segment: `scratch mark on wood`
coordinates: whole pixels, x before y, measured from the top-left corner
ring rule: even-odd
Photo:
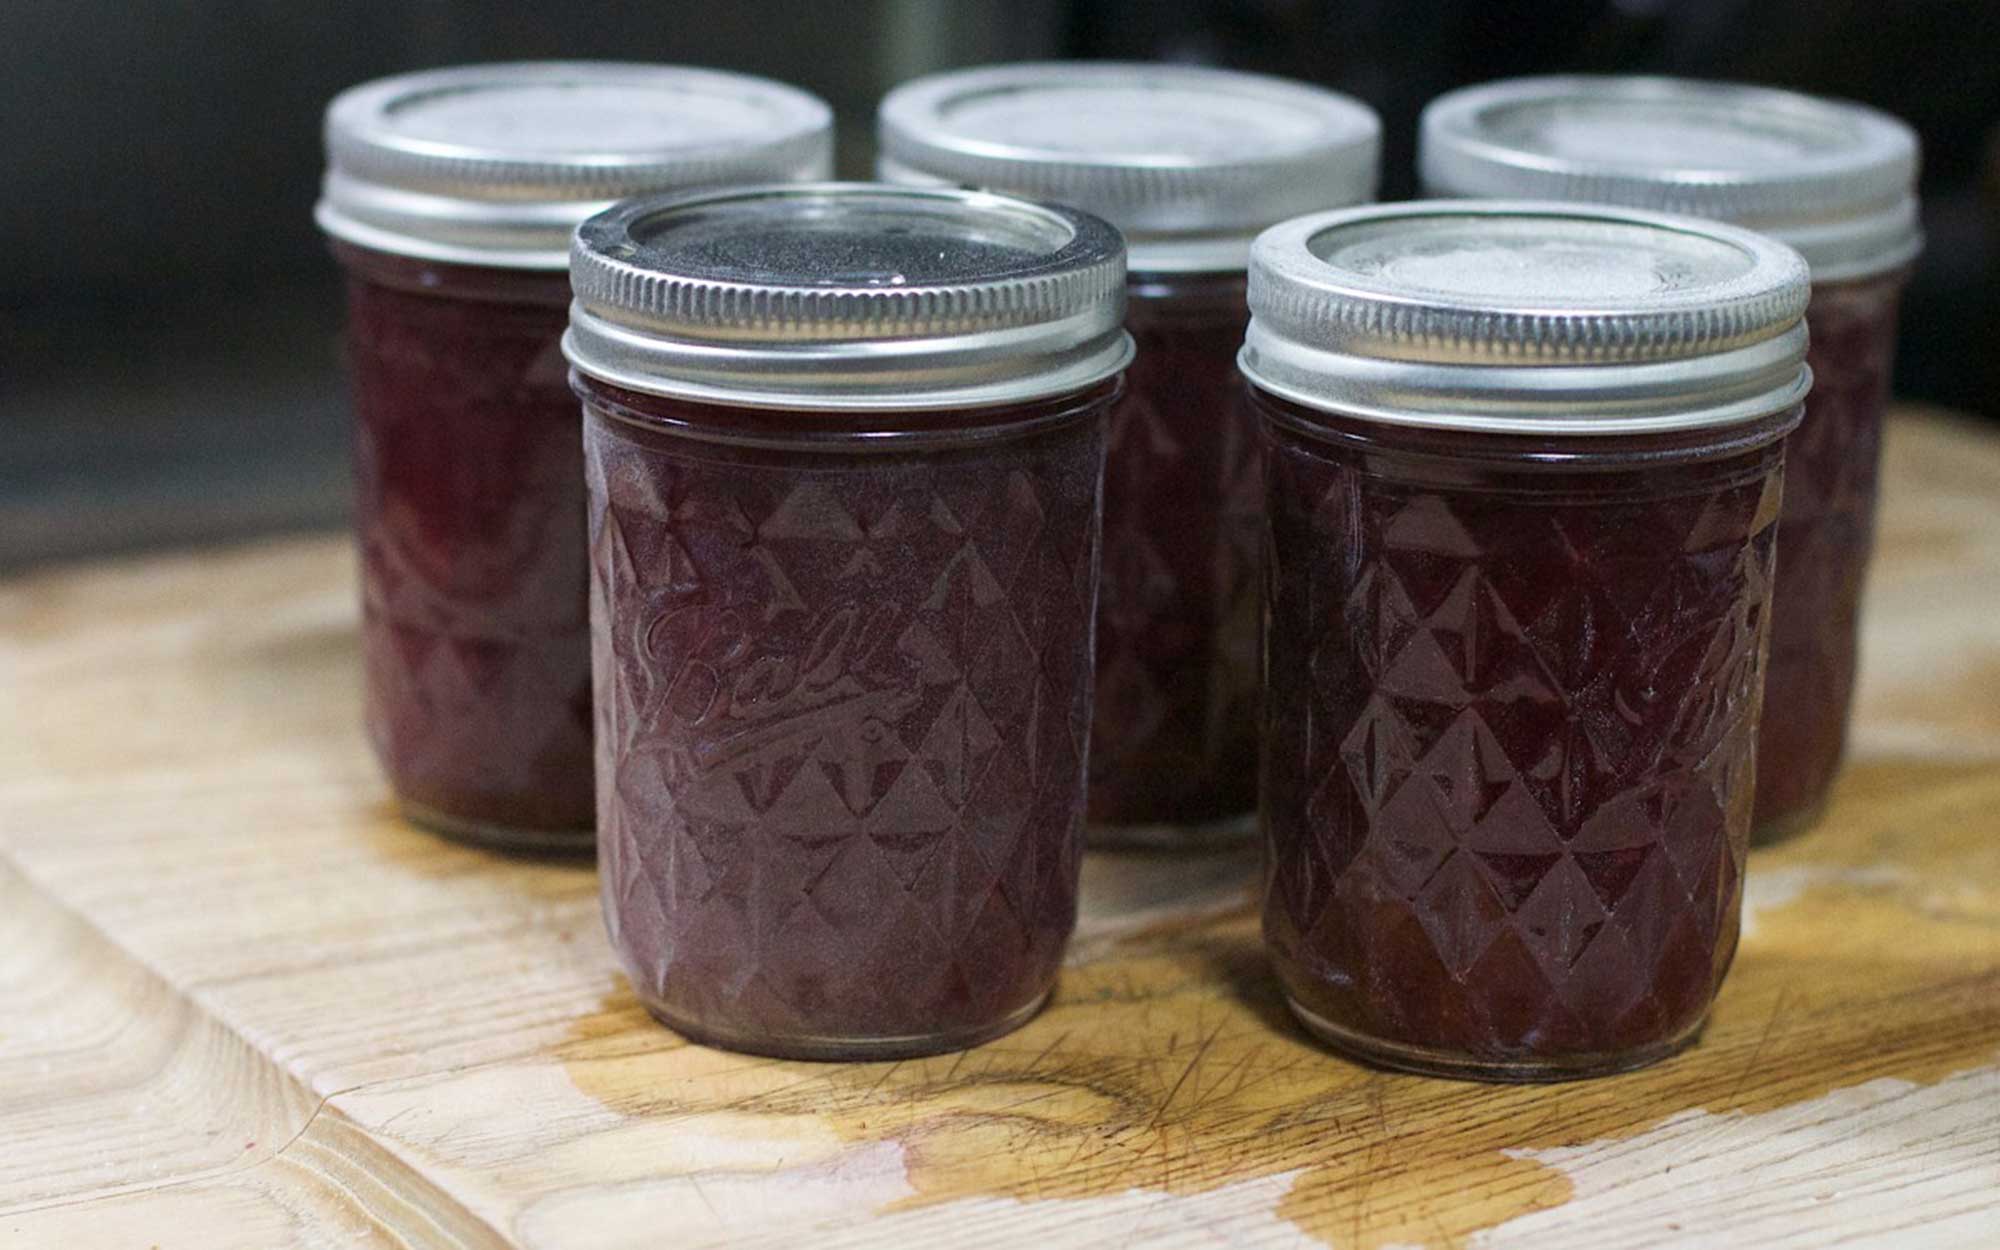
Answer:
[[[870,1097],[874,1096],[893,1075],[904,1066],[905,1060],[899,1059],[890,1065],[870,1087],[867,1092]]]
[[[1026,1067],[1028,1072],[1032,1073],[1040,1068],[1041,1064],[1067,1040],[1071,1034],[1069,1030],[1065,1030],[1044,1047]]]
[[[1727,1107],[1733,1108],[1739,1105],[1743,1092],[1760,1068],[1763,1057],[1771,1041],[1791,995],[1791,985],[1781,986],[1774,1000],[1770,1014],[1760,1035],[1726,1100]]]
[[[1219,1024],[1196,1048],[1180,1075],[1156,1109],[1147,1127],[1149,1131],[1159,1126],[1165,1113],[1189,1078],[1193,1074],[1210,1047],[1223,1031],[1224,1025]]]

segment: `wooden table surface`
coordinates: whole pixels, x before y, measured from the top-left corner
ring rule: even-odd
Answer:
[[[2000,1245],[2000,436],[1935,414],[1901,413],[1893,427],[1854,755],[1823,825],[1799,841],[1751,857],[1744,945],[1703,1041],[1684,1056],[1631,1076],[1552,1088],[1487,1087],[1370,1072],[1316,1049],[1288,1019],[1263,965],[1250,890],[1254,856],[1089,858],[1082,925],[1053,1007],[1017,1034],[963,1054],[891,1064],[817,1065],[746,1058],[684,1044],[639,1011],[602,938],[589,868],[480,854],[413,831],[394,817],[359,732],[353,562],[339,536],[91,566],[0,585],[0,1244],[69,1247],[906,1245],[1461,1246],[1585,1247],[1714,1244]]]

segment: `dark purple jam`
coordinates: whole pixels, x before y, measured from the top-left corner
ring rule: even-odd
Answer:
[[[1249,813],[1256,805],[1257,588],[1262,484],[1258,469],[1258,433],[1235,362],[1248,318],[1242,274],[1135,275],[1126,320],[1137,346],[1126,393],[1111,417],[1105,484],[1103,577],[1097,631],[1097,692],[1091,751],[1090,815],[1094,842],[1191,842],[1216,834],[1198,827]]]
[[[712,406],[633,393],[579,376],[584,398],[597,698],[601,874],[609,934],[642,1002],[665,1023],[698,1040],[754,1052],[833,1058],[927,1053],[964,1046],[1014,1027],[1048,995],[1076,914],[1091,688],[1089,640],[1095,590],[1104,416],[1117,384],[1027,406],[966,413],[848,414]]]
[[[1810,823],[1827,797],[1844,753],[1856,668],[1860,606],[1872,542],[1881,432],[1889,395],[1899,300],[1905,275],[1900,271],[1868,280],[1815,285],[1807,316],[1811,338],[1807,357],[1815,378],[1800,427],[1787,439],[1785,494],[1779,528],[1779,553],[1773,602],[1772,641],[1759,743],[1754,826],[1759,841],[1777,839]]]
[[[566,323],[568,276],[424,262],[336,243],[348,276],[348,352],[357,422],[355,511],[361,558],[366,719],[375,748],[401,806],[416,820],[456,836],[497,844],[588,849],[593,817],[586,554],[579,418],[558,343]]]
[[[1275,965],[1300,1016],[1326,1037],[1377,1062],[1500,1079],[1546,1079],[1637,1067],[1692,1040],[1734,954],[1752,798],[1752,758],[1781,482],[1783,414],[1748,428],[1600,442],[1436,432],[1353,422],[1260,396],[1266,412],[1269,533],[1263,813],[1267,846],[1264,928]]]

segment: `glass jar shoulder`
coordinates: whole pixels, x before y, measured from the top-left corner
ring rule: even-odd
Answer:
[[[624,427],[626,437],[647,442],[693,440],[723,446],[801,450],[859,451],[867,449],[909,450],[936,446],[1004,441],[1101,415],[1122,391],[1122,379],[1114,378],[1077,391],[1022,403],[970,409],[877,410],[867,409],[792,409],[707,402],[635,391],[573,370],[572,385],[593,415]]]
[[[1728,428],[1617,436],[1526,436],[1388,423],[1353,413],[1332,412],[1287,400],[1251,387],[1255,405],[1263,417],[1268,440],[1292,455],[1344,462],[1369,477],[1439,488],[1531,494],[1676,493],[1690,486],[1713,487],[1738,474],[1761,476],[1782,454],[1783,436],[1796,426],[1802,410],[1798,405]]]

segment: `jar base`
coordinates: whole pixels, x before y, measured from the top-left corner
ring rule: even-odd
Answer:
[[[1193,824],[1159,822],[1130,824],[1089,824],[1086,829],[1086,847],[1093,850],[1144,851],[1209,851],[1239,848],[1253,841],[1258,831],[1257,812],[1251,811]]]
[[[591,829],[554,830],[514,827],[454,816],[406,799],[398,799],[398,809],[409,822],[452,841],[484,849],[539,855],[585,855],[595,853],[595,832]]]
[[[1823,819],[1829,805],[1829,799],[1823,796],[1800,810],[1771,819],[1754,827],[1749,837],[1752,848],[1768,847],[1791,840],[1809,831]]]
[[[1598,1052],[1540,1059],[1490,1060],[1471,1057],[1458,1052],[1385,1041],[1355,1032],[1312,1013],[1288,996],[1286,1003],[1295,1016],[1319,1040],[1352,1059],[1371,1066],[1432,1077],[1509,1084],[1552,1083],[1618,1074],[1644,1068],[1674,1055],[1693,1044],[1706,1021],[1706,1014],[1676,1037],[1646,1047],[1614,1052]]]
[[[996,1022],[952,1032],[861,1038],[820,1035],[777,1037],[764,1034],[746,1034],[708,1027],[676,1016],[671,1010],[641,998],[642,1005],[654,1019],[694,1044],[735,1052],[781,1059],[842,1062],[860,1062],[916,1058],[964,1050],[1013,1032],[1037,1014],[1046,1004],[1052,991],[1046,991],[1022,1008]]]

